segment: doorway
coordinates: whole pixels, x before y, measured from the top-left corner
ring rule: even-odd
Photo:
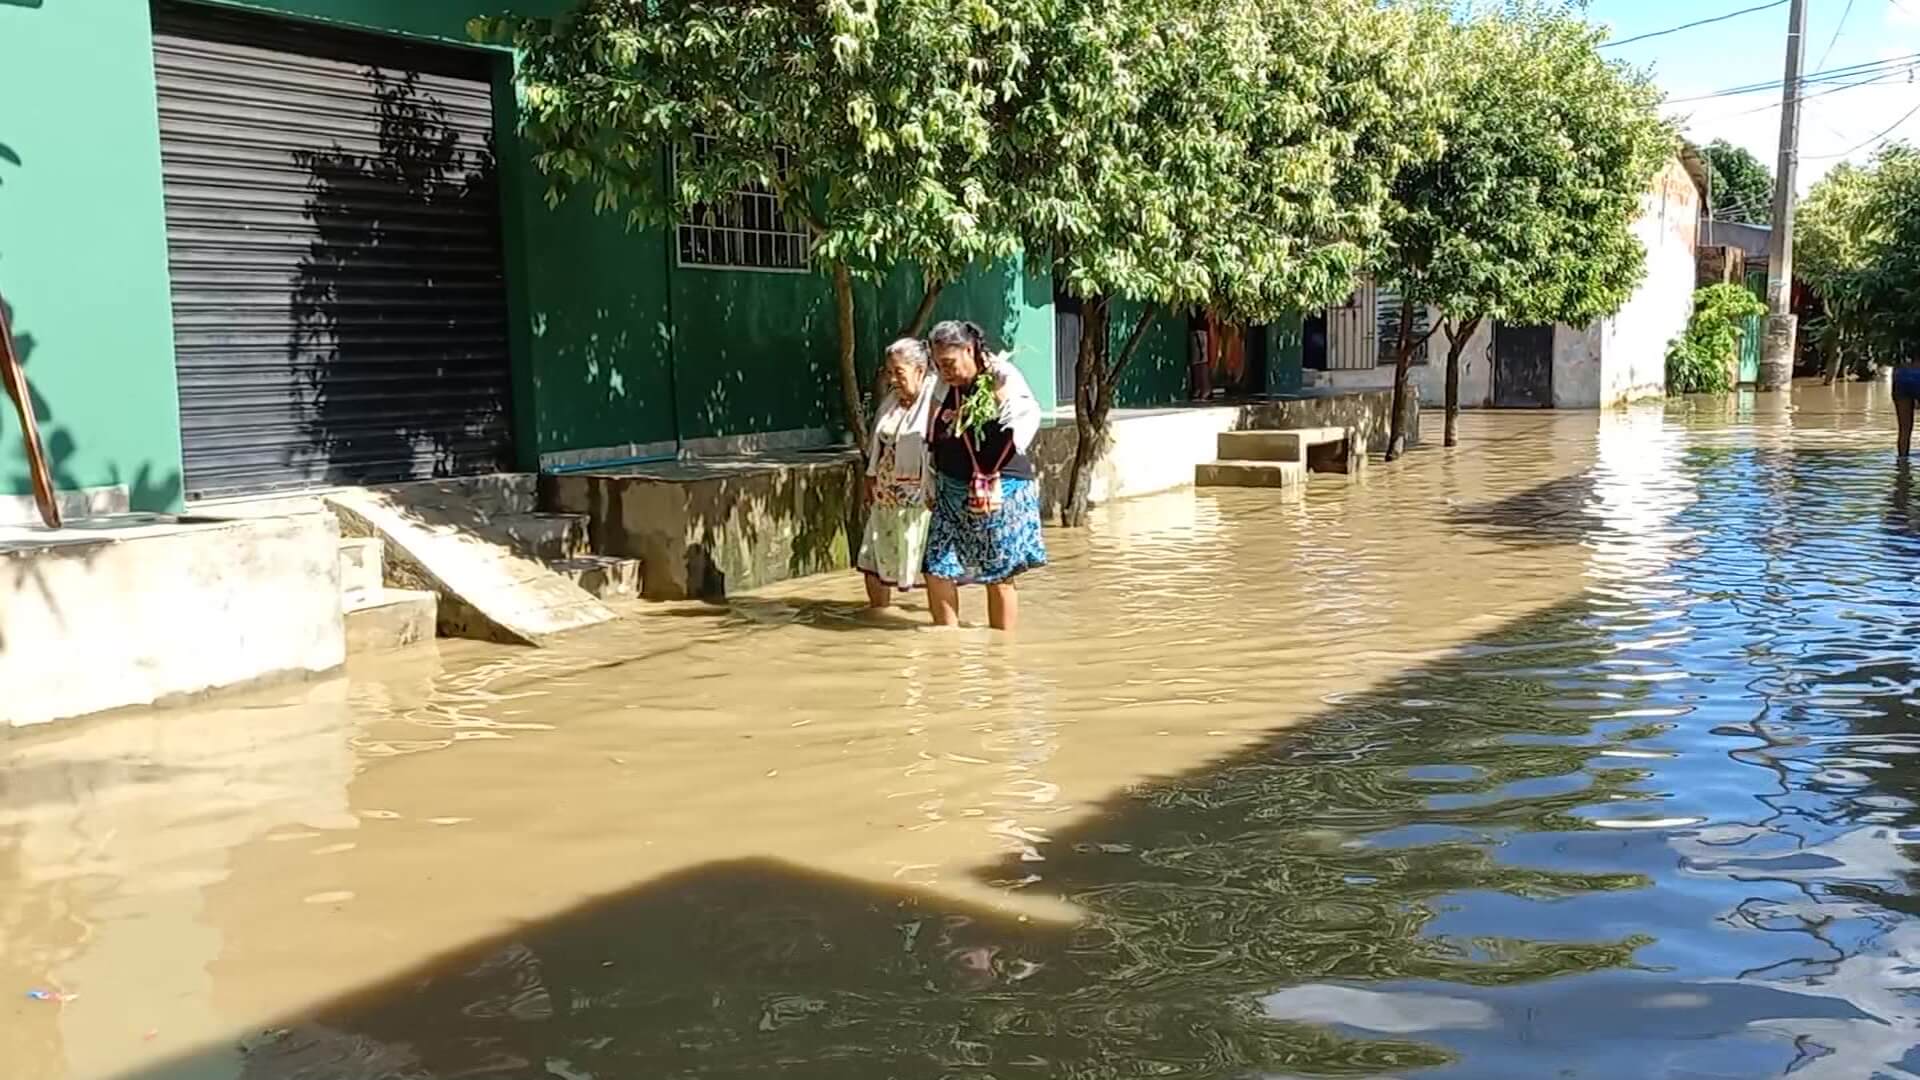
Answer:
[[[184,469],[188,500],[345,484],[381,483],[493,472],[512,466],[509,352],[498,185],[493,154],[493,58],[469,50],[449,49],[182,4],[156,6],[153,37]]]
[[[1555,326],[1551,325],[1517,326],[1497,324],[1494,333],[1493,397],[1495,406],[1514,408],[1549,408],[1553,400],[1552,367]]]

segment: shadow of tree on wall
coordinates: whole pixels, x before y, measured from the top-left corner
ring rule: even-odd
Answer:
[[[1400,1074],[1450,1059],[1448,1023],[1335,1026],[1324,1005],[1427,981],[1422,998],[1508,1039],[1531,1023],[1502,988],[1627,969],[1647,938],[1569,925],[1552,902],[1644,888],[1642,875],[1525,864],[1486,839],[1502,831],[1581,832],[1580,807],[1635,798],[1640,773],[1587,769],[1602,709],[1574,700],[1555,675],[1606,656],[1606,644],[1577,602],[1514,623],[1464,655],[1441,660],[1189,772],[1137,784],[1095,805],[1040,846],[1043,860],[1015,853],[978,871],[981,883],[1065,900],[1083,914],[1073,924],[1032,919],[931,893],[828,874],[771,857],[692,866],[471,945],[315,1009],[245,1041],[243,1077],[267,1080],[541,1075],[873,1078],[969,1075],[1074,1077]],[[1468,939],[1439,926],[1452,899],[1469,893],[1540,902],[1537,922]],[[929,710],[965,710],[975,690],[930,688]],[[192,1075],[192,1057],[128,1075],[127,1080]],[[1021,677],[1002,660],[979,657],[1011,686]]]
[[[448,123],[448,107],[422,86],[419,74],[370,68],[363,73],[377,100],[377,151],[360,155],[336,143],[329,151],[294,151],[295,164],[310,174],[306,213],[316,234],[297,269],[288,359],[296,373],[292,405],[305,430],[305,445],[292,451],[290,465],[319,481],[365,483],[483,472],[510,467],[509,391],[495,161],[491,146]]]

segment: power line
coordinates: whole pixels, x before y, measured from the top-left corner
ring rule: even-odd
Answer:
[[[1660,37],[1694,28],[1724,21],[1744,15],[1766,10],[1787,4],[1790,0],[1772,0],[1770,2],[1721,15],[1684,24],[1661,30],[1601,44],[1598,48],[1611,48]]]
[[[1847,0],[1842,16],[1826,49],[1814,66],[1817,68],[1824,64],[1831,54],[1845,27],[1854,4],[1854,0]]]
[[[1803,93],[1798,98],[1803,101],[1811,100],[1848,90],[1867,86],[1882,85],[1904,81],[1911,81],[1914,71],[1920,68],[1920,62],[1915,62],[1902,69],[1874,75],[1864,79],[1832,86],[1813,94]],[[1780,109],[1783,103],[1776,101],[1735,113],[1719,115],[1724,116],[1743,116]]]
[[[1916,104],[1914,108],[1910,110],[1888,127],[1846,150],[1836,153],[1813,155],[1802,155],[1801,160],[1822,160],[1846,157],[1877,141],[1882,141],[1895,130],[1920,111],[1920,104]]]
[[[1818,85],[1840,82],[1856,76],[1911,70],[1920,59],[1920,53],[1911,53],[1891,58],[1838,67],[1810,73],[1799,80],[1803,86]],[[1683,98],[1667,99],[1664,104],[1678,104],[1780,90],[1784,80],[1775,79],[1767,82],[1747,84]]]

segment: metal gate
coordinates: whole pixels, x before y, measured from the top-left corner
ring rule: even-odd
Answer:
[[[154,39],[184,463],[188,498],[495,471],[511,463],[507,328],[492,133],[491,59],[481,53],[414,45],[370,35],[163,3],[154,11]]]
[[[1764,349],[1765,315],[1750,315],[1745,318],[1742,325],[1737,382],[1742,385],[1757,384],[1759,380],[1761,359]],[[1750,271],[1745,275],[1745,286],[1757,297],[1764,302],[1766,298],[1766,272],[1762,270]]]
[[[1327,311],[1327,368],[1331,370],[1351,370],[1372,369],[1378,365],[1377,351],[1376,288],[1371,280],[1363,280],[1346,302]]]
[[[1553,402],[1552,389],[1552,368],[1555,327],[1551,325],[1515,326],[1496,324],[1494,331],[1493,399],[1496,407],[1551,407]]]
[[[1739,354],[1738,383],[1743,385],[1758,384],[1765,336],[1765,316],[1755,314],[1745,316],[1742,323]]]

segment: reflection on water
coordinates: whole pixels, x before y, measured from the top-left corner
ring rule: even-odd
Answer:
[[[1055,538],[1057,564],[1029,586],[1029,622],[1017,643],[860,617],[854,580],[799,582],[719,609],[647,607],[622,625],[538,654],[462,644],[313,687],[203,709],[127,716],[0,743],[0,977],[20,986],[0,1036],[10,1076],[347,1080],[380,1078],[1382,1076],[1866,1077],[1920,1075],[1920,899],[1914,896],[1920,737],[1920,540],[1909,480],[1894,469],[1884,403],[1847,388],[1799,393],[1796,411],[1754,396],[1621,415],[1470,415],[1466,444],[1288,501],[1257,493],[1188,493],[1109,508],[1088,536]],[[81,995],[64,1003],[25,999],[34,986]]]

